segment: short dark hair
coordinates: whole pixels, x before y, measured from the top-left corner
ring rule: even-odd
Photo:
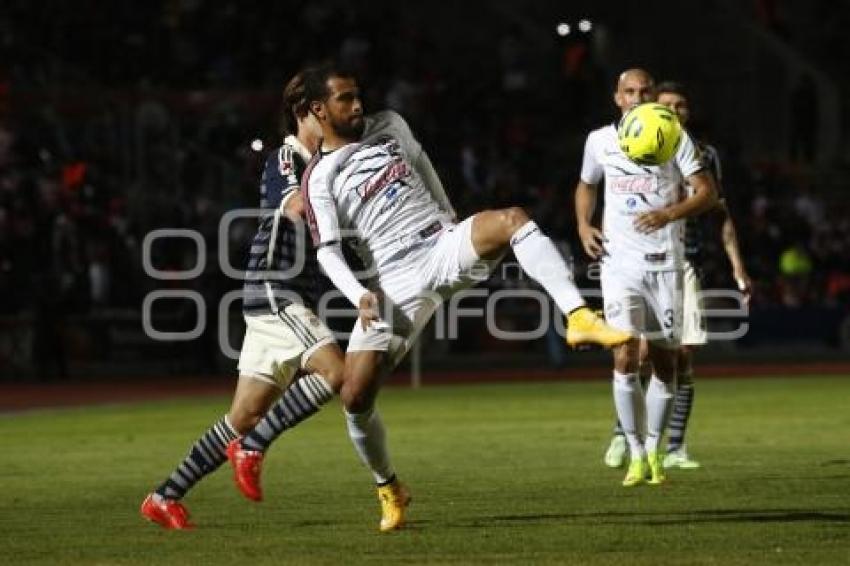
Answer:
[[[328,80],[333,77],[342,78],[355,78],[354,73],[343,68],[332,61],[328,61],[304,70],[304,91],[306,107],[309,108],[310,103],[317,101],[325,101],[330,94],[327,85]]]
[[[687,90],[683,83],[675,81],[663,81],[656,86],[655,89],[656,96],[665,93],[669,93],[678,95],[688,99],[690,98]]]
[[[288,81],[283,90],[283,110],[282,123],[283,131],[285,135],[296,135],[298,132],[298,119],[306,117],[308,110],[308,105],[305,98],[304,72],[302,71],[297,73]]]

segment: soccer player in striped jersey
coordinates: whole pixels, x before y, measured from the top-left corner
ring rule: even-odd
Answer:
[[[586,306],[560,253],[521,208],[483,211],[459,223],[429,159],[403,119],[395,112],[381,112],[364,118],[357,81],[350,75],[328,64],[305,77],[306,99],[322,127],[323,142],[320,153],[313,159],[302,183],[307,201],[307,215],[320,264],[336,286],[360,312],[347,349],[345,378],[341,394],[352,439],[362,458],[373,469],[382,508],[381,531],[393,530],[403,524],[410,493],[397,479],[389,463],[383,426],[375,416],[375,401],[384,377],[405,355],[441,301],[459,290],[475,285],[511,248],[524,270],[536,279],[568,317],[567,341],[572,344],[595,342],[609,347],[624,342],[630,335],[614,330]],[[343,237],[356,237],[356,250],[363,262],[377,271],[377,286],[367,290],[355,277],[339,249]],[[386,464],[378,474],[374,462]]]
[[[668,444],[664,464],[665,468],[695,469],[700,467],[700,463],[689,456],[685,441],[685,437],[694,398],[693,371],[693,358],[695,349],[707,343],[708,339],[702,305],[699,300],[703,259],[703,241],[713,230],[713,226],[709,226],[712,214],[688,218],[685,228],[685,264],[683,293],[684,313],[682,340],[678,358],[677,386],[671,418],[668,428]],[[745,301],[749,301],[752,285],[741,254],[734,222],[730,214],[723,194],[721,165],[717,150],[709,144],[697,141],[704,167],[713,177],[718,190],[718,202],[714,211],[721,221],[721,237],[723,246],[732,268],[732,275]],[[657,102],[667,106],[677,114],[683,126],[688,124],[690,117],[690,107],[686,89],[680,82],[666,81],[656,87]],[[685,189],[689,195],[693,188],[686,184]]]
[[[318,146],[320,129],[304,102],[303,74],[298,73],[284,88],[284,121],[288,134],[283,145],[270,154],[266,162],[260,187],[261,210],[257,232],[252,242],[244,285],[243,307],[246,331],[238,366],[240,374],[229,412],[213,424],[191,447],[188,455],[177,467],[142,503],[141,512],[144,517],[168,529],[184,529],[193,527],[182,499],[195,484],[229,458],[239,479],[246,469],[257,468],[265,448],[280,434],[315,413],[340,389],[343,376],[344,357],[331,332],[310,310],[321,292],[329,287],[320,281],[314,253],[308,242],[303,222],[304,201],[300,193],[300,180],[308,161]],[[257,482],[239,486],[243,493],[255,500],[263,498]]]
[[[613,394],[615,407],[629,446],[631,462],[623,483],[627,488],[643,483],[648,470],[651,484],[656,485],[665,482],[660,441],[667,424],[675,391],[677,351],[681,335],[682,313],[681,285],[683,273],[682,220],[711,209],[717,200],[714,183],[699,159],[695,145],[685,131],[673,159],[659,166],[641,166],[628,159],[619,148],[615,123],[590,132],[586,142],[580,178],[575,195],[578,229],[585,251],[602,264],[601,283],[607,320],[615,327],[631,333],[633,339],[614,348]],[[643,69],[630,69],[620,74],[614,96],[615,103],[623,114],[634,106],[652,99],[654,80]],[[654,369],[645,397],[638,377],[640,338],[643,334],[648,340],[648,350]],[[604,182],[605,195],[603,230],[594,227],[591,222],[596,204],[597,185]],[[692,195],[685,197],[679,189],[684,179],[694,188]]]

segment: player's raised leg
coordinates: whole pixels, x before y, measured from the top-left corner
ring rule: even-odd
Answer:
[[[294,381],[283,393],[268,413],[240,439],[235,439],[228,444],[227,455],[231,462],[234,472],[234,479],[239,490],[247,499],[260,502],[263,498],[261,483],[262,462],[266,450],[282,433],[296,426],[320,410],[342,387],[344,360],[342,352],[336,343],[327,343],[311,353],[304,364],[304,369],[307,373]]]
[[[181,501],[191,488],[207,475],[219,468],[227,459],[227,445],[254,426],[281,392],[274,384],[244,376],[239,378],[230,412],[216,422],[197,440],[192,444],[189,453],[164,482],[145,498],[141,507],[141,512],[144,517],[168,529],[180,529],[191,528],[188,511]]]
[[[571,271],[553,243],[538,227],[521,208],[514,207],[506,209],[485,211],[473,215],[472,240],[475,252],[484,259],[502,256],[510,245],[524,271],[541,284],[567,318],[567,342],[573,346],[585,343],[595,343],[608,347],[624,343],[631,336],[609,326],[587,306],[574,283]]]

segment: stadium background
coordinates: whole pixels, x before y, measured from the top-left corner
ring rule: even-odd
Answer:
[[[4,564],[384,564],[779,565],[847,564],[850,553],[850,461],[847,457],[849,358],[850,219],[846,195],[850,41],[848,0],[543,1],[391,1],[79,0],[75,2],[2,0],[0,4],[0,523],[0,555]],[[428,339],[421,352],[426,388],[386,387],[379,398],[395,465],[416,494],[407,529],[389,536],[378,534],[373,485],[350,446],[336,402],[278,442],[268,455],[264,505],[250,505],[237,493],[227,470],[208,476],[186,500],[198,529],[175,533],[144,522],[137,511],[144,496],[184,454],[189,442],[229,405],[235,371],[218,346],[218,301],[241,285],[220,270],[218,226],[223,213],[257,204],[257,181],[264,154],[251,146],[278,144],[278,102],[283,80],[305,62],[335,56],[360,70],[368,108],[390,106],[404,113],[425,145],[461,215],[486,206],[521,203],[574,255],[586,284],[571,203],[586,131],[617,117],[610,96],[618,72],[634,64],[691,86],[696,129],[720,148],[726,189],[756,291],[744,339],[707,346],[696,358],[698,396],[688,443],[704,467],[696,472],[674,471],[663,488],[622,489],[622,472],[601,464],[611,429],[610,355],[599,351],[570,354],[558,340],[497,341],[476,318],[462,318],[459,341]],[[208,330],[191,342],[152,341],[142,329],[142,302],[152,291],[198,291],[207,305]],[[142,264],[145,236],[162,227],[201,233],[211,259],[192,280],[164,281],[147,276]],[[153,265],[172,274],[198,263],[191,241],[173,238],[153,244]],[[197,314],[189,301],[160,300],[152,310],[154,328],[181,332],[194,327]],[[496,312],[501,329],[534,328],[540,311],[528,302],[504,300]],[[710,238],[707,271],[711,287],[732,288],[718,236]],[[253,225],[244,220],[224,238],[232,266],[241,266]],[[224,314],[235,347],[243,331],[237,303]],[[487,286],[522,290],[525,283],[512,276]],[[569,35],[556,35],[558,23],[570,25]]]
[[[97,377],[234,374],[234,362],[221,354],[217,337],[219,299],[242,283],[223,274],[217,260],[219,219],[230,209],[256,206],[258,176],[265,152],[279,142],[279,96],[284,79],[305,63],[333,56],[359,71],[368,109],[391,107],[404,114],[428,150],[461,216],[485,207],[520,203],[576,257],[580,278],[585,265],[573,224],[572,199],[586,131],[616,117],[610,94],[618,71],[635,64],[649,69],[657,80],[676,79],[690,86],[695,130],[721,150],[724,188],[756,289],[744,339],[709,346],[702,360],[734,362],[843,362],[850,354],[850,219],[845,187],[850,156],[842,134],[850,125],[846,106],[850,85],[844,66],[850,51],[844,32],[850,22],[848,2],[729,1],[583,2],[385,2],[299,1],[266,3],[247,9],[236,1],[100,2],[38,3],[9,0],[0,7],[0,379],[8,384]],[[529,343],[496,341],[475,318],[462,320],[460,341],[425,340],[425,369],[487,372],[491,367],[562,368],[564,377],[593,373],[575,366],[606,367],[604,354],[571,355],[552,336]],[[142,301],[149,292],[165,289],[198,290],[207,304],[207,331],[189,342],[152,341],[142,330]],[[160,281],[145,274],[142,264],[144,236],[159,228],[192,229],[203,235],[209,256],[199,277],[186,281]],[[152,247],[153,264],[162,271],[187,269],[196,264],[195,246],[187,239],[170,239]],[[197,314],[190,301],[158,301],[152,311],[154,328],[177,331],[193,328]],[[538,314],[532,303],[509,299],[498,306],[500,328],[535,328]],[[707,287],[732,288],[728,265],[716,234],[707,241]],[[241,268],[253,226],[247,221],[235,224],[226,239],[230,264]],[[242,330],[238,302],[227,313],[230,343],[238,348]],[[524,281],[491,279],[489,287],[523,287]],[[557,23],[569,24],[568,35],[556,34]],[[581,18],[591,23],[589,32],[578,29]]]

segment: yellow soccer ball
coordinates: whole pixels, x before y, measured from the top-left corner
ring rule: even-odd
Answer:
[[[631,108],[622,118],[617,129],[619,145],[624,154],[637,164],[649,166],[657,166],[665,163],[673,157],[679,146],[682,136],[682,128],[675,113],[666,106],[655,103],[645,103]]]

